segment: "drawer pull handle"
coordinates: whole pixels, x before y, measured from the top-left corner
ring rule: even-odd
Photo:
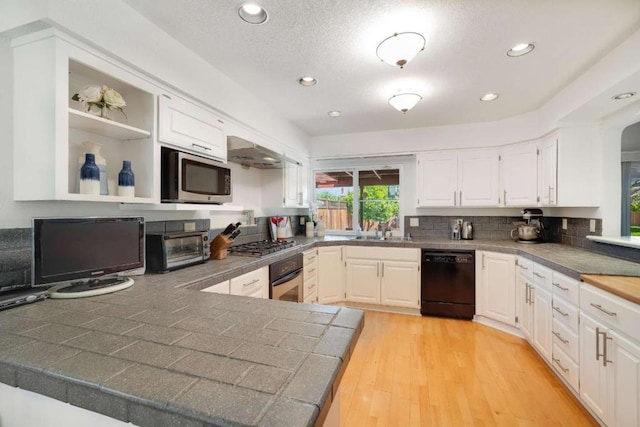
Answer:
[[[570,342],[567,340],[563,339],[560,333],[554,331],[553,333],[562,343],[567,344]]]
[[[569,316],[567,315],[569,314],[562,311],[557,307],[552,305],[553,310],[554,310],[563,316],[565,317]]]
[[[307,261],[311,262],[315,260],[316,258],[316,256],[313,256],[307,259],[309,260]]]
[[[554,286],[560,289],[565,292],[569,290],[569,288],[562,287],[559,283],[552,282],[553,286]]]
[[[193,143],[192,142],[192,147],[202,149],[206,151],[211,151],[212,149],[208,147],[201,145]]]
[[[553,358],[553,360],[560,369],[565,373],[569,373],[569,369],[568,368],[564,368],[561,364],[559,359],[555,358]]]
[[[254,279],[254,280],[248,283],[243,284],[244,287],[252,285],[259,281],[259,279]]]
[[[518,265],[521,269],[528,270],[528,267],[526,267],[520,264],[518,264]]]
[[[538,277],[542,279],[545,279],[545,276],[543,276],[536,272],[534,272],[533,275]]]
[[[590,305],[599,310],[612,317],[617,316],[617,313],[615,312],[611,312],[605,309],[599,304],[590,303]]]
[[[315,271],[315,268],[314,268],[312,269],[311,269],[307,272],[312,273]]]

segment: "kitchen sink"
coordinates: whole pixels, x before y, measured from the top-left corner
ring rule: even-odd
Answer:
[[[395,236],[389,237],[380,237],[372,236],[366,235],[368,236],[361,235],[354,238],[357,240],[379,241],[399,242],[405,240],[401,237],[397,237]]]

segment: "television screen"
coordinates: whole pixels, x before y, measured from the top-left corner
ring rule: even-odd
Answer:
[[[144,267],[144,217],[89,217],[87,218],[33,218],[33,243],[32,282],[34,286],[86,280],[115,274]]]

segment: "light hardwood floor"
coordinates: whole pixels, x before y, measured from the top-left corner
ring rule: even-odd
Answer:
[[[551,370],[524,340],[470,321],[366,311],[365,326],[341,383],[341,406],[340,425],[345,426],[464,426],[597,426],[596,422],[555,376]]]

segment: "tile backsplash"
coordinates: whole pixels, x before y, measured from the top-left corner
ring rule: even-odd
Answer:
[[[404,218],[404,232],[417,239],[442,238],[449,238],[449,221],[458,217],[474,223],[474,239],[505,240],[510,239],[510,230],[514,228],[512,222],[522,221],[521,217],[491,216],[417,216]],[[0,291],[23,286],[31,282],[31,228],[17,228],[15,229],[0,229]],[[589,219],[579,218],[567,218],[567,228],[562,230],[562,217],[545,217],[544,221],[548,241],[582,248],[591,251],[640,263],[640,250],[590,241],[585,236],[602,234],[602,220],[595,219],[595,233],[589,231]],[[146,232],[152,233],[184,231],[185,223],[194,223],[196,231],[209,231],[210,237],[214,238],[223,229],[209,229],[211,223],[207,218],[196,220],[160,221],[150,221],[146,223]],[[271,239],[268,217],[257,217],[254,225],[242,226],[242,232],[233,244],[239,244]],[[291,216],[294,235],[304,235],[304,225],[300,225],[300,216]],[[419,227],[410,227],[410,218],[419,218]]]

